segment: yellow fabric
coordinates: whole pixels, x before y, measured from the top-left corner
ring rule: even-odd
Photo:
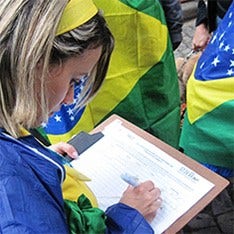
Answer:
[[[94,0],[95,4],[104,11],[104,16],[115,39],[115,46],[106,78],[97,96],[87,105],[81,118],[72,130],[68,133],[57,135],[47,134],[51,142],[68,141],[73,135],[81,130],[89,132],[93,129],[96,124],[100,122],[107,112],[106,110],[113,110],[117,104],[127,96],[134,86],[143,75],[156,64],[160,61],[167,48],[168,32],[166,25],[164,25],[158,20],[149,15],[134,9],[116,0],[112,0],[110,5],[109,1],[98,0]],[[117,90],[113,85],[113,80],[117,82]],[[111,99],[109,90],[113,90]],[[103,109],[106,111],[100,110],[99,112],[98,107]],[[95,108],[95,114],[92,113]]]
[[[26,136],[30,135],[30,132],[24,128],[21,128],[20,131],[20,135],[22,136]]]
[[[160,61],[167,48],[167,27],[158,20],[142,12],[136,10],[118,1],[118,10],[113,3],[112,5],[107,1],[99,0],[95,0],[96,5],[104,10],[104,16],[115,38],[115,45],[106,79],[98,94],[86,108],[81,118],[75,128],[73,132],[75,132],[82,128],[83,130],[88,131],[92,130],[91,126],[87,120],[90,119],[91,110],[95,107],[95,115],[92,115],[93,124],[98,123],[103,117],[103,111],[98,111],[97,108],[105,108],[105,110],[112,110],[119,102],[118,100],[123,100],[142,76],[144,74],[153,66]],[[117,87],[123,87],[116,89],[113,86],[113,80],[119,83]],[[114,89],[112,93],[113,97],[109,97],[109,89]],[[113,9],[109,8],[113,5]],[[156,30],[148,30],[150,29],[158,29]],[[121,25],[125,25],[122,28]],[[126,45],[130,45],[127,48]]]
[[[88,181],[90,181],[90,179],[84,175],[80,173],[76,170],[68,166],[65,166],[66,174],[66,178],[62,186],[63,195],[64,199],[70,200],[76,202],[78,197],[82,194],[84,194],[90,201],[93,207],[98,207],[97,201],[96,198],[92,192],[89,188],[86,183]]]
[[[94,16],[98,11],[97,7],[94,4],[92,0],[70,0],[65,9],[60,20],[57,30],[56,35],[60,35],[71,30],[76,28],[86,22]]]
[[[205,114],[212,111],[214,109],[225,102],[233,100],[233,96],[234,78],[226,78],[206,81],[202,81],[194,79],[194,72],[196,68],[194,68],[192,75],[188,81],[187,88],[187,100],[188,118],[190,123],[194,123],[198,119],[202,117]],[[209,99],[206,98],[209,97]]]
[[[87,185],[86,182],[90,181],[90,178],[89,178],[83,174],[74,169],[69,166],[64,165],[66,172],[66,177],[63,183],[62,188],[64,199],[65,199],[77,202],[77,198],[82,194],[84,194],[90,201],[93,207],[98,207],[98,204],[96,198],[92,192]],[[30,134],[26,129],[22,128],[21,129],[21,134],[24,136],[30,135]]]
[[[86,182],[90,181],[91,179],[69,166],[64,165],[66,172],[66,177],[63,183],[62,187],[63,195],[64,199],[65,199],[77,202],[77,198],[82,194],[84,194],[90,201],[93,207],[98,207],[97,201],[96,198],[92,192],[87,185]],[[22,136],[26,136],[31,134],[26,130],[27,129],[21,128],[21,132]]]

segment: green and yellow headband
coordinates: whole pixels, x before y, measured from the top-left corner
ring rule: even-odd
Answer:
[[[65,8],[65,9],[60,20],[57,30],[56,35],[57,36],[76,28],[86,22],[90,19],[96,14],[97,14],[98,10],[97,8],[92,1],[93,0],[70,0]]]

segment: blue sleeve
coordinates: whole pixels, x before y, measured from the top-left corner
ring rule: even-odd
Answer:
[[[48,234],[61,233],[68,233],[68,229],[65,217],[62,195],[60,184],[61,181],[59,176],[60,170],[55,164],[49,163],[32,151],[17,145],[9,141],[3,141],[0,135],[0,208],[0,233],[9,234],[39,234],[44,233]]]
[[[119,233],[126,234],[128,233],[141,234],[145,233],[150,234],[155,232],[153,230],[147,221],[144,218],[137,210],[126,205],[122,203],[118,203],[114,205],[113,205],[106,210],[106,217],[107,215],[106,224],[107,228],[106,230],[106,234],[121,234]]]

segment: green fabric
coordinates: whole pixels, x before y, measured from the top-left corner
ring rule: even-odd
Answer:
[[[93,208],[88,198],[83,194],[78,198],[77,202],[72,201],[68,200],[64,200],[65,208],[65,212],[67,217],[67,221],[69,228],[70,234],[101,234],[105,233],[106,226],[105,223],[105,214],[103,211],[98,208]]]
[[[131,91],[128,96],[124,99],[97,124],[97,125],[113,114],[118,114],[122,117],[130,121],[165,142],[176,148],[178,148],[180,133],[180,107],[178,83],[176,69],[175,67],[173,51],[165,53],[160,62],[156,64],[145,74],[141,78]],[[170,41],[168,41],[168,47],[170,47]],[[157,78],[154,80],[155,74]]]
[[[151,16],[160,21],[165,25],[166,25],[166,21],[165,18],[164,13],[161,9],[161,5],[159,1],[157,0],[121,0],[119,1],[139,11]],[[160,10],[157,9],[160,8]]]
[[[117,114],[133,123],[167,143],[178,149],[180,133],[180,106],[178,82],[177,77],[177,73],[175,65],[174,56],[170,40],[168,38],[167,45],[167,49],[160,61],[148,70],[140,79],[125,99],[124,99],[99,122],[96,126],[113,114]],[[123,3],[132,8],[151,16],[156,19],[161,21],[162,24],[166,25],[165,18],[159,1],[152,0],[148,1],[142,0],[119,0]]]
[[[45,143],[45,145],[50,145],[51,144],[49,139],[43,127],[39,127],[35,129],[33,129],[39,133],[37,134],[40,134],[43,139],[44,137]],[[42,138],[38,138],[38,136],[40,136],[35,134],[36,135],[33,134],[36,132],[32,133],[32,135],[40,140]],[[43,141],[42,143],[44,143]]]
[[[165,20],[164,12],[158,0],[93,0],[97,7],[103,10],[105,18],[109,27],[115,38],[115,47],[111,57],[110,65],[105,79],[101,88],[97,94],[86,107],[80,119],[75,122],[73,127],[59,133],[48,133],[48,137],[52,143],[56,143],[60,141],[67,141],[74,135],[81,131],[89,132],[112,114],[116,114],[122,117],[174,147],[178,148],[179,144],[180,126],[180,101],[178,80],[173,51]],[[70,121],[66,113],[57,113],[64,117],[64,127],[66,127],[66,123]]]
[[[234,101],[230,101],[223,104],[216,108],[212,111],[207,113],[200,118],[191,125],[186,114],[183,125],[183,130],[181,136],[180,142],[180,146],[184,149],[185,154],[200,162],[210,164],[216,166],[224,167],[234,169],[234,141],[233,137],[234,129],[234,114],[229,112],[234,109]]]

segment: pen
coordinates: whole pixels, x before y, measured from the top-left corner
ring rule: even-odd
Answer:
[[[121,174],[121,179],[122,179],[127,183],[133,186],[134,187],[138,186],[140,183],[138,178],[127,173],[123,173],[125,174]]]

